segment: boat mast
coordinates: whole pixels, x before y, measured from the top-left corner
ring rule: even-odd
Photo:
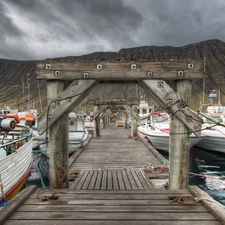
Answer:
[[[203,75],[203,90],[202,101],[202,105],[204,105],[205,91],[205,65],[206,67],[205,56],[204,58],[204,62],[203,60],[204,64]]]

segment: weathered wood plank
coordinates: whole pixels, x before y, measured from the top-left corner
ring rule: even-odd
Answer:
[[[83,189],[88,189],[91,179],[93,175],[94,171],[89,171],[86,179],[85,180],[84,184],[83,185]]]
[[[57,104],[53,101],[45,111],[39,115],[38,120],[38,130],[39,134],[43,134],[46,130],[48,128],[58,119],[66,112],[68,112],[72,110],[83,98],[85,96],[92,91],[92,88],[98,83],[94,80],[89,80],[87,81],[80,81],[75,85],[72,83],[59,95],[57,99],[53,99],[59,101],[59,104]],[[50,120],[47,120],[48,116],[52,116]]]
[[[94,189],[96,181],[98,175],[98,171],[93,171],[93,174],[88,187],[89,191],[91,189]]]
[[[22,212],[26,211],[27,212],[37,211],[54,212],[61,211],[68,212],[66,211],[77,212],[81,212],[79,211],[88,212],[99,212],[101,211],[102,213],[107,212],[138,212],[155,213],[159,212],[166,213],[174,213],[187,212],[187,209],[189,213],[194,212],[205,213],[210,212],[203,206],[192,206],[187,208],[187,206],[179,205],[160,206],[156,205],[155,206],[149,205],[148,206],[144,205],[133,205],[118,207],[119,206],[103,205],[68,205],[61,205],[55,204],[53,205],[46,205],[43,207],[37,207],[37,205],[23,205],[16,211],[18,212]]]
[[[37,187],[37,186],[32,185],[24,189],[19,193],[5,206],[1,209],[0,218],[0,224],[2,224],[18,209],[20,205],[24,203],[29,197],[30,195],[36,191]]]
[[[225,224],[225,215],[224,211],[225,211],[223,206],[219,203],[211,198],[208,194],[203,191],[196,186],[190,186],[189,189],[196,197],[201,198],[203,203],[212,213],[214,215],[221,221],[223,221],[222,224]]]
[[[117,171],[112,171],[113,184],[113,188],[114,190],[118,190],[119,188],[119,186],[117,176]]]
[[[171,113],[175,116],[187,126],[190,131],[195,133],[196,136],[200,137],[200,133],[202,121],[202,119],[191,111],[184,107],[179,107],[179,104],[175,104],[181,101],[176,93],[165,81],[161,80],[144,80],[139,82],[139,83],[154,99],[160,106],[168,110],[166,111],[170,113]],[[190,120],[192,121],[187,122],[187,116],[189,116],[194,119]]]
[[[82,189],[83,186],[87,177],[88,173],[88,171],[84,171],[81,178],[77,184],[75,188],[78,189]]]
[[[55,70],[53,71],[62,70],[81,70],[79,71],[88,70],[93,70],[97,71],[97,65],[100,64],[102,65],[102,69],[109,70],[131,70],[131,66],[132,64],[136,64],[136,70],[140,70],[147,71],[151,69],[153,69],[157,71],[167,71],[176,70],[187,69],[195,71],[203,71],[203,61],[196,60],[186,61],[180,61],[182,60],[176,61],[91,61],[83,62],[85,61],[80,62],[70,61],[62,61],[58,62],[51,60],[47,60],[39,62],[38,62],[36,66],[37,71],[42,70],[46,70],[46,64],[51,64],[51,66],[50,70]],[[194,68],[188,68],[188,63],[192,63],[194,64]]]
[[[123,178],[122,173],[121,171],[117,171],[118,181],[120,190],[125,190],[125,186]]]
[[[35,220],[37,220],[41,218],[42,220],[44,219],[48,220],[54,218],[54,221],[61,220],[66,218],[66,220],[115,220],[113,221],[120,220],[127,220],[131,221],[140,220],[150,220],[169,221],[167,220],[174,221],[183,221],[187,220],[192,221],[197,221],[201,220],[202,222],[207,221],[215,221],[217,220],[212,214],[208,213],[193,213],[193,211],[190,218],[190,213],[178,213],[180,214],[172,213],[160,213],[162,212],[147,214],[149,213],[133,213],[135,212],[129,213],[116,213],[112,212],[102,213],[98,213],[88,212],[90,213],[83,212],[79,212],[79,215],[76,214],[72,212],[59,212],[56,214],[52,214],[48,212],[22,212],[24,213],[15,212],[10,218],[10,219],[19,220],[26,220],[27,218]]]
[[[74,181],[70,183],[70,187],[71,189],[75,189],[77,185],[82,177],[84,173],[85,172],[80,172],[79,174]]]
[[[189,225],[193,224],[193,222],[187,221],[145,221],[141,220],[131,221],[125,221],[123,220],[119,221],[99,220],[91,220],[93,221],[88,220],[84,221],[83,219],[82,224],[83,225],[119,225],[117,224],[124,225],[173,225]],[[44,220],[40,219],[35,221],[35,222],[35,225],[62,225],[62,221],[60,220],[56,221]],[[8,221],[3,225],[31,225],[34,221],[32,220],[26,219],[28,220],[23,220],[21,223],[17,220],[12,220]],[[63,220],[63,225],[81,225],[81,220]],[[204,225],[221,225],[221,223],[217,221],[204,221]],[[203,225],[203,221],[194,221],[194,225]]]
[[[107,177],[107,188],[108,190],[112,190],[113,188],[112,175],[112,171],[107,171],[108,176]]]
[[[99,171],[97,176],[96,183],[94,189],[98,189],[97,190],[101,189],[101,187],[103,172],[101,171]]]
[[[107,187],[107,171],[103,171],[103,175],[102,180],[101,189],[104,189],[104,191]]]
[[[134,179],[131,173],[131,171],[127,170],[126,172],[129,180],[132,188],[133,190],[137,190],[138,188]]]
[[[124,179],[125,188],[129,190],[132,189],[129,179],[128,179],[126,171],[124,171],[126,170],[122,171],[123,181]]]
[[[157,79],[173,79],[177,80],[184,79],[203,79],[203,62],[197,61],[189,62],[194,64],[193,68],[188,68],[188,62],[184,61],[166,61],[162,62],[146,61],[128,62],[124,61],[120,61],[114,62],[115,61],[108,62],[104,61],[100,62],[51,62],[45,61],[37,64],[36,75],[36,79],[48,79],[46,80],[55,79],[69,80],[80,79],[101,79],[105,80],[110,79],[125,79],[129,80],[146,79],[152,78]],[[46,70],[46,64],[51,64],[51,68]],[[180,75],[179,71],[183,71],[183,76]],[[100,64],[101,69],[98,69]],[[136,65],[134,69],[134,65]]]
[[[134,179],[137,186],[137,189],[144,189],[143,185],[141,183],[137,174],[139,172],[135,171],[131,171],[131,175],[132,174]]]

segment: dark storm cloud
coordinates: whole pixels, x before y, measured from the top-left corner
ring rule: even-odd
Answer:
[[[22,36],[25,34],[16,26],[15,26],[12,20],[7,14],[5,11],[5,8],[1,1],[0,4],[0,40],[3,41],[9,36]]]
[[[43,59],[51,57],[58,57],[72,55],[78,55],[90,53],[97,51],[117,51],[123,48],[147,45],[154,45],[163,46],[167,45],[176,46],[180,46],[210,39],[216,39],[225,40],[225,20],[224,16],[225,4],[224,0],[188,0],[142,0],[138,1],[134,0],[39,0],[2,0],[0,4],[0,39],[2,43],[0,49],[0,58],[23,59]]]

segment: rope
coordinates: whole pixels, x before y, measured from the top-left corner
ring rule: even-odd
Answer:
[[[178,198],[171,200],[174,202],[179,202],[180,204],[187,205],[192,205],[196,204],[202,200],[203,199],[191,196],[181,196],[177,197]]]
[[[41,189],[37,192],[36,197],[41,200],[44,201],[51,199],[53,199],[55,194],[55,192],[53,188],[44,188],[42,189]]]

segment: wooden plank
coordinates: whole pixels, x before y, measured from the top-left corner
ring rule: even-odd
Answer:
[[[101,171],[99,171],[97,176],[96,183],[94,189],[98,189],[97,190],[101,189],[101,187],[103,172]]]
[[[140,181],[144,188],[145,189],[154,189],[153,185],[152,185],[148,182],[146,178],[143,174],[142,172],[138,173],[137,174],[137,175]]]
[[[46,130],[48,128],[56,121],[66,112],[68,112],[72,110],[83,98],[85,96],[91,92],[93,87],[98,83],[94,80],[90,80],[86,81],[79,81],[75,86],[73,81],[61,94],[60,93],[57,99],[53,99],[59,101],[59,105],[54,102],[52,102],[46,110],[39,115],[38,120],[38,130],[39,134],[43,134]],[[47,116],[51,116],[51,119],[47,120]]]
[[[187,209],[189,213],[194,212],[205,213],[210,212],[203,206],[196,206],[188,207],[188,210],[186,205],[176,205],[162,206],[154,205],[156,206],[148,205],[150,206],[142,205],[130,205],[121,207],[108,205],[94,205],[96,206],[90,205],[64,205],[60,205],[54,204],[54,208],[53,205],[46,205],[43,207],[38,207],[35,205],[23,205],[16,211],[18,212],[22,212],[26,211],[29,212],[36,211],[55,212],[59,211],[68,212],[66,211],[79,212],[81,211],[86,212],[99,212],[101,211],[102,213],[107,212],[138,212],[155,213],[159,212],[166,213],[174,213],[187,212]]]
[[[98,171],[93,171],[93,173],[92,177],[90,181],[90,183],[88,187],[89,191],[91,189],[94,189],[96,181],[98,175]]]
[[[202,222],[207,221],[216,221],[216,218],[212,215],[208,213],[198,213],[200,212],[194,213],[192,212],[191,216],[190,217],[190,213],[178,213],[180,214],[172,213],[160,213],[162,212],[147,214],[149,213],[138,213],[140,212],[134,213],[135,212],[129,213],[116,213],[112,212],[102,213],[96,213],[88,212],[90,213],[83,212],[79,212],[79,216],[73,212],[59,212],[56,217],[56,215],[55,214],[51,215],[51,213],[47,212],[33,212],[35,213],[28,212],[18,213],[20,212],[15,212],[10,218],[10,219],[17,220],[25,220],[28,218],[33,220],[37,220],[41,218],[43,220],[48,220],[53,218],[54,215],[54,221],[61,220],[66,217],[66,220],[112,220],[116,221],[125,220],[133,221],[138,220],[136,221],[143,220],[150,220],[169,221],[167,220],[174,221],[187,221],[185,220],[193,221],[197,221],[201,220]]]
[[[125,190],[125,185],[122,174],[122,171],[117,171],[118,181],[120,190]]]
[[[202,199],[203,204],[211,211],[213,215],[217,217],[222,223],[223,224],[225,224],[225,219],[224,206],[223,206],[218,202],[214,200],[206,193],[196,186],[189,186],[189,190],[197,197]]]
[[[122,173],[123,178],[125,186],[125,188],[129,190],[132,189],[130,182],[127,176],[127,174],[125,170],[123,170]]]
[[[107,171],[107,175],[108,173],[107,178],[107,188],[108,190],[112,190],[113,189],[113,185],[112,178],[113,180],[112,175],[112,171]]]
[[[175,116],[183,123],[187,126],[190,131],[195,133],[196,136],[200,137],[200,133],[202,121],[202,119],[191,111],[184,107],[180,106],[180,104],[178,104],[181,99],[178,98],[178,96],[173,90],[165,81],[159,80],[144,80],[139,82],[139,83],[154,99],[164,110],[165,108],[167,112],[171,113]],[[191,118],[194,118],[189,121],[187,121],[187,116]]]
[[[172,225],[189,225],[192,223],[189,221],[178,221],[180,222],[172,221],[145,221],[141,220],[137,221],[125,221],[123,220],[119,221],[99,220],[82,220],[82,225],[119,225],[117,224],[124,225]],[[62,225],[62,221],[60,220],[53,221],[51,220],[44,220],[40,219],[35,221],[35,223],[35,225],[58,225]],[[194,221],[194,225],[221,225],[221,223],[217,221],[204,221],[204,223],[201,221]],[[63,225],[81,225],[81,220],[63,220]],[[9,220],[11,221],[7,221],[4,225],[19,225],[17,220]],[[29,219],[25,220],[23,220],[22,224],[25,225],[31,225],[34,221]]]
[[[65,204],[70,205],[110,205],[119,206],[140,205],[144,206],[143,205],[147,206],[151,205],[166,206],[178,206],[181,204],[177,202],[172,202],[172,203],[167,199],[159,200],[161,199],[132,199],[83,199],[71,199],[60,198],[62,199],[55,200],[51,200],[51,204],[54,205],[54,204],[61,205]],[[37,199],[29,199],[27,200],[26,200],[25,204],[34,205],[43,205],[47,205],[50,203],[46,201],[44,202],[37,202]],[[197,203],[198,206],[203,204],[201,203]]]
[[[147,71],[151,69],[153,69],[156,71],[161,71],[165,70],[166,71],[177,70],[188,69],[191,71],[203,71],[203,61],[195,60],[186,61],[182,60],[172,61],[85,61],[80,62],[72,61],[62,61],[58,62],[50,59],[46,59],[48,60],[39,61],[36,66],[36,71],[43,70],[47,70],[49,69],[46,69],[46,64],[51,64],[51,68],[49,70],[54,70],[52,71],[63,70],[69,70],[67,71],[73,70],[77,71],[90,70],[97,71],[97,65],[100,64],[102,65],[102,70],[131,70],[131,66],[132,64],[136,64],[136,70],[140,70]],[[194,68],[188,68],[188,63],[192,63],[194,64]]]
[[[138,171],[130,171],[133,176],[134,179],[137,186],[137,189],[144,189],[144,188],[141,182],[140,181],[138,175],[136,174],[140,172]]]
[[[45,61],[37,64],[36,73],[36,79],[48,79],[46,80],[54,79],[70,80],[79,79],[101,79],[105,80],[110,79],[134,80],[141,79],[147,79],[151,78],[156,79],[173,79],[177,80],[184,79],[203,79],[203,62],[197,61],[188,62],[186,61],[166,61],[162,62],[146,61],[136,61],[131,62],[121,61],[113,61],[109,62],[105,61],[91,62],[70,62],[66,61],[62,62]],[[192,63],[194,64],[194,68],[188,68],[188,64]],[[51,64],[51,68],[46,70],[46,64]],[[183,71],[183,76],[180,76],[179,71]],[[101,65],[102,69],[96,69],[100,67],[97,65]],[[56,76],[56,70],[59,75]],[[132,67],[136,64],[136,68]]]
[[[82,189],[83,186],[87,177],[88,173],[88,171],[84,171],[81,178],[75,187],[75,189]]]
[[[127,170],[126,172],[129,180],[132,188],[133,190],[137,190],[138,188],[134,179],[132,175],[131,171]]]
[[[75,181],[74,181],[70,184],[70,188],[73,189],[76,187],[82,177],[84,173],[82,170],[76,178]]]
[[[32,185],[24,189],[15,196],[12,200],[8,202],[8,204],[1,209],[0,218],[0,224],[2,224],[18,209],[20,205],[24,203],[29,197],[30,195],[36,191],[37,187],[38,186]]]
[[[91,179],[93,175],[94,171],[89,171],[86,179],[83,185],[83,189],[88,189]]]
[[[107,188],[107,171],[103,171],[102,181],[101,188],[101,189],[106,190]]]
[[[117,171],[112,171],[113,185],[113,189],[115,190],[119,190],[119,186],[117,176]]]

